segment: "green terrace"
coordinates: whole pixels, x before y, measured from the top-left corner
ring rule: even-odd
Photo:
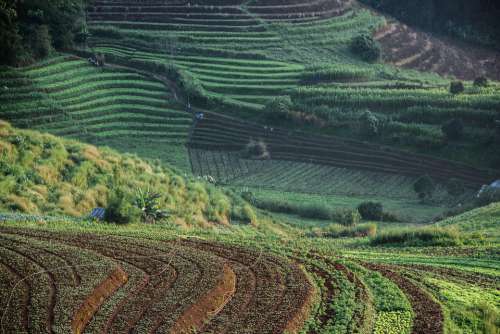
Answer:
[[[97,68],[86,60],[72,56],[58,56],[27,68],[19,69],[6,69],[0,72],[0,76],[7,88],[1,98],[0,117],[7,119],[18,126],[47,131],[56,135],[68,136],[103,145],[109,144],[119,149],[128,150],[130,145],[135,147],[134,143],[126,144],[121,138],[134,138],[138,142],[144,142],[146,146],[154,147],[154,143],[163,144],[155,149],[161,152],[173,151],[169,146],[175,147],[175,157],[168,160],[174,163],[178,160],[186,161],[187,153],[182,153],[183,147],[178,145],[186,142],[189,128],[191,124],[191,116],[184,111],[184,106],[174,98],[169,89],[162,82],[124,68],[108,66],[101,68]]]

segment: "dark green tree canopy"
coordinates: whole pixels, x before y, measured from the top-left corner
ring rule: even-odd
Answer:
[[[0,0],[0,43],[1,47],[0,54],[0,63],[10,65],[17,65],[29,63],[36,59],[45,57],[53,49],[67,49],[73,46],[75,35],[81,31],[84,24],[84,0],[52,0],[48,1],[34,0]]]

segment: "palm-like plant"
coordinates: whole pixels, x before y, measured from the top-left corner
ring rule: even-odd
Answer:
[[[168,217],[168,211],[159,209],[159,200],[161,196],[159,193],[152,192],[149,188],[146,190],[138,189],[136,193],[136,200],[135,198],[136,206],[142,211],[142,220],[146,223],[154,223],[158,220]]]

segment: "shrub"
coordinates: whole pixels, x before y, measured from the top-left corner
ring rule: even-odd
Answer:
[[[457,246],[462,244],[458,231],[449,228],[429,227],[417,228],[394,231],[379,234],[374,238],[372,239],[371,244],[375,246],[385,245],[398,246],[439,246],[443,247],[452,246]]]
[[[346,209],[343,209],[336,211],[334,216],[333,219],[342,225],[347,226],[354,226],[360,223],[361,219],[361,216],[357,210]]]
[[[441,129],[443,133],[448,139],[453,140],[457,140],[463,137],[464,129],[464,124],[462,120],[460,119],[451,119],[442,125]]]
[[[110,197],[108,200],[108,204],[105,211],[105,215],[104,220],[111,223],[122,224],[134,223],[139,221],[141,214],[140,210],[135,207],[131,204],[132,201],[128,199],[124,192],[121,190],[116,190]]]
[[[244,151],[245,155],[246,158],[257,159],[268,159],[270,158],[270,154],[267,148],[267,146],[265,142],[261,140],[257,141],[256,141],[252,139],[246,146]]]
[[[304,218],[307,218],[323,220],[330,220],[334,219],[335,211],[329,207],[325,205],[321,204],[312,204],[308,205],[304,205],[297,207],[298,215]]]
[[[446,184],[446,190],[449,195],[454,196],[458,196],[462,195],[465,191],[465,187],[464,183],[460,180],[455,178],[451,178]]]
[[[431,198],[436,188],[436,186],[434,182],[430,176],[426,175],[424,175],[419,178],[414,184],[414,189],[415,191],[418,195],[420,199],[422,199]]]
[[[337,224],[332,224],[327,227],[323,229],[316,230],[308,234],[309,237],[339,238],[358,237],[375,237],[377,232],[377,224],[365,224],[357,226],[344,226]]]
[[[254,210],[250,205],[246,204],[242,205],[244,206],[238,206],[233,208],[231,215],[232,220],[234,220],[255,226],[258,224],[258,219],[256,214]]]
[[[383,206],[381,203],[377,202],[365,202],[363,203],[362,203],[357,207],[358,211],[363,219],[368,220],[381,221],[383,218]]]
[[[264,110],[265,112],[274,113],[280,113],[285,114],[291,111],[292,109],[293,104],[291,99],[290,96],[277,96],[272,99],[265,104]]]
[[[487,87],[489,84],[488,79],[486,77],[482,76],[475,78],[474,82],[474,86],[479,87]]]
[[[378,135],[379,133],[379,121],[377,117],[372,113],[370,111],[366,111],[360,116],[359,121],[360,131],[361,135],[368,137],[373,137]]]
[[[450,93],[453,94],[459,94],[463,92],[464,92],[465,88],[463,82],[459,81],[455,81],[450,83]]]
[[[352,39],[350,48],[353,53],[357,55],[362,59],[368,62],[376,62],[380,58],[381,52],[381,48],[379,43],[373,39],[371,35],[366,34],[362,34],[357,36]]]

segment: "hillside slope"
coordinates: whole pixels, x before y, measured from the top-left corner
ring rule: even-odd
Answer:
[[[454,226],[465,232],[480,233],[484,234],[487,237],[493,239],[492,241],[496,242],[500,242],[500,232],[499,228],[500,222],[500,203],[493,203],[493,204],[467,212],[458,216],[447,219],[439,223],[440,226]]]
[[[205,225],[210,222],[226,224],[231,220],[231,213],[243,211],[232,199],[213,187],[203,182],[188,179],[160,165],[152,165],[132,155],[121,155],[110,149],[96,147],[38,132],[13,128],[8,123],[0,122],[0,210],[10,210],[38,214],[61,214],[79,217],[88,215],[94,207],[105,207],[113,201],[122,200],[120,209],[129,216],[137,218],[139,213],[133,208],[137,191],[148,191],[160,194],[160,206],[170,213],[169,221],[183,225]],[[124,197],[116,199],[120,194]],[[246,208],[247,212],[252,209]]]

